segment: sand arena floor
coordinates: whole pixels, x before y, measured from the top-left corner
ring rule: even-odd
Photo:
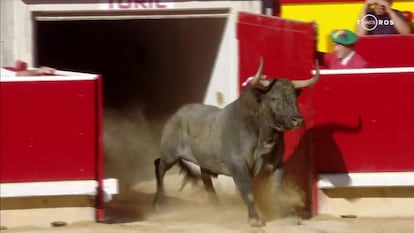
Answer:
[[[115,197],[113,201],[108,204],[106,208],[108,223],[78,222],[62,227],[37,227],[25,226],[4,230],[5,233],[18,232],[42,233],[46,232],[79,233],[110,233],[114,232],[121,233],[159,232],[172,233],[210,233],[214,232],[227,233],[279,233],[390,233],[414,233],[414,218],[366,218],[362,217],[350,218],[343,218],[332,216],[317,216],[311,219],[304,220],[292,215],[284,216],[278,211],[267,219],[266,227],[258,228],[252,228],[247,223],[247,213],[243,202],[229,179],[224,179],[215,183],[220,199],[220,204],[215,206],[210,203],[207,196],[201,186],[186,186],[183,191],[178,191],[181,180],[178,174],[166,176],[166,190],[168,197],[168,205],[158,212],[154,211],[152,204],[155,188],[155,182],[151,180],[139,182],[127,193]],[[284,193],[290,198],[295,195],[291,193]]]

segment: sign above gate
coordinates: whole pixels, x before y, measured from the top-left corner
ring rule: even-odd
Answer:
[[[102,4],[99,5],[101,5],[103,9],[116,10],[134,10],[153,9],[169,9],[174,8],[174,2],[172,1],[158,0],[102,0]]]

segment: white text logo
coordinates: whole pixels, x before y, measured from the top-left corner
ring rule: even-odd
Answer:
[[[357,20],[357,23],[361,25],[365,30],[370,31],[371,31],[378,27],[379,25],[392,26],[394,25],[394,21],[392,20],[388,20],[376,19],[378,18],[374,15],[372,14],[367,14],[359,20]]]

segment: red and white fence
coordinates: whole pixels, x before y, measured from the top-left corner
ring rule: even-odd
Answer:
[[[287,133],[285,160],[287,174],[293,176],[293,180],[308,193],[306,203],[311,213],[318,214],[318,193],[320,189],[387,187],[414,187],[414,111],[412,107],[414,79],[414,35],[388,35],[390,36],[362,37],[357,43],[356,50],[370,63],[370,67],[379,68],[344,70],[322,70],[320,81],[313,87],[305,89],[299,99],[299,108],[305,118],[306,125],[303,129]],[[273,17],[263,16],[240,12],[237,33],[239,41],[240,59],[239,85],[249,76],[254,74],[260,57],[264,57],[264,75],[292,79],[303,79],[311,76],[312,62],[314,58],[315,46],[313,27],[311,23],[300,22]]]
[[[99,75],[70,72],[58,71],[52,76],[18,77],[1,77],[0,86],[0,166],[1,198],[20,197],[73,195],[90,195],[96,197],[96,220],[104,220],[103,202],[118,191],[116,178],[104,180],[103,167],[102,123],[103,119],[102,104],[102,81]]]

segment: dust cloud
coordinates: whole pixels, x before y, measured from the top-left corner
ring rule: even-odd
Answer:
[[[293,182],[286,179],[283,179],[279,184],[272,179],[272,177],[260,177],[253,179],[253,187],[255,200],[257,207],[259,211],[265,219],[270,220],[287,217],[296,216],[302,216],[305,206],[305,193],[295,184]]]
[[[155,176],[153,162],[160,155],[160,138],[161,132],[164,122],[160,120],[154,120],[150,121],[144,116],[142,108],[138,107],[132,108],[127,111],[123,111],[110,109],[106,109],[104,115],[104,143],[105,165],[105,176],[117,178],[120,185],[120,190],[122,193],[130,191],[134,184],[139,181],[153,179]]]

